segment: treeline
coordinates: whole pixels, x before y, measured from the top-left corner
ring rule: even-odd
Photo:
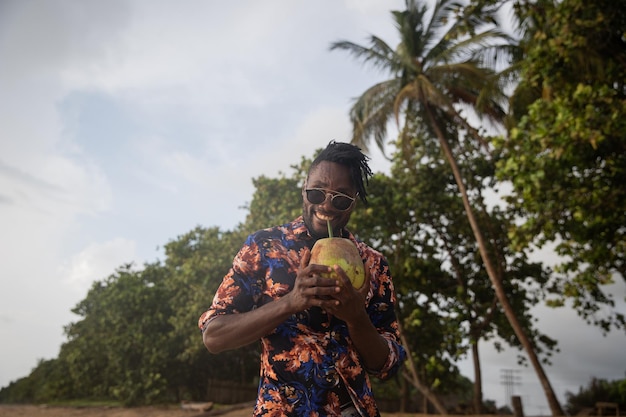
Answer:
[[[75,399],[114,400],[130,405],[176,402],[186,399],[203,399],[210,377],[250,383],[258,372],[256,347],[252,346],[233,353],[210,355],[206,352],[196,325],[199,314],[208,307],[211,297],[241,241],[238,232],[222,232],[215,228],[206,229],[198,227],[165,246],[166,261],[145,265],[140,268],[130,265],[121,266],[110,276],[93,284],[86,297],[72,310],[81,319],[65,327],[66,340],[57,358],[40,362],[30,375],[11,384],[0,392],[2,402],[49,402]]]
[[[487,342],[520,350],[520,361],[530,361],[542,382],[553,415],[564,415],[542,366],[557,352],[557,341],[538,330],[532,308],[543,302],[554,307],[572,306],[584,319],[606,331],[625,329],[624,313],[613,309],[614,300],[605,285],[626,277],[626,93],[626,8],[623,1],[518,1],[474,0],[464,7],[447,0],[437,1],[433,10],[408,0],[406,10],[392,13],[401,40],[393,49],[374,36],[368,48],[342,41],[332,45],[389,71],[389,80],[372,87],[356,100],[350,116],[354,124],[354,141],[365,146],[372,140],[384,149],[387,123],[397,121],[399,128],[390,174],[377,173],[369,185],[368,206],[357,208],[348,227],[388,257],[396,289],[403,342],[409,353],[403,376],[375,389],[402,402],[426,400],[421,409],[444,413],[465,401],[475,413],[487,412],[482,390],[479,344]],[[114,399],[129,405],[205,398],[208,381],[213,378],[254,384],[258,369],[257,345],[213,356],[205,352],[196,324],[248,232],[292,220],[301,213],[301,188],[311,156],[306,156],[286,176],[254,178],[255,191],[244,223],[230,231],[199,227],[165,244],[165,259],[154,264],[121,266],[110,276],[94,284],[83,301],[72,310],[81,318],[65,327],[67,338],[57,358],[39,363],[32,373],[0,391],[1,402],[44,402],[73,398]],[[516,40],[504,35],[495,16],[503,5],[513,6],[522,36]],[[561,261],[550,267],[527,256],[533,249],[552,242]],[[503,126],[505,133],[494,138],[465,115],[471,110]],[[473,387],[460,375],[456,363],[469,355],[475,364]],[[492,196],[504,190],[504,200],[495,205]]]
[[[259,350],[256,344],[234,351],[212,356],[205,350],[196,323],[201,312],[208,307],[213,293],[247,234],[262,224],[271,224],[295,217],[301,210],[299,198],[302,175],[310,161],[304,159],[291,178],[258,178],[253,181],[256,189],[246,222],[231,232],[199,227],[165,244],[165,260],[141,266],[123,265],[108,277],[93,284],[86,297],[73,310],[81,319],[65,328],[67,338],[57,358],[40,362],[29,375],[0,390],[0,403],[47,403],[68,400],[112,400],[131,405],[179,402],[183,400],[205,400],[208,382],[215,379],[226,380],[248,385],[257,383]],[[400,301],[399,313],[404,324],[405,339],[412,352],[421,378],[451,411],[472,402],[473,384],[460,374],[454,363],[466,355],[468,334],[462,316],[469,317],[472,311],[464,312],[453,304],[459,289],[447,275],[443,266],[428,256],[419,256],[414,268],[393,249],[389,252]],[[370,205],[357,210],[350,226],[361,231],[360,236],[383,241],[379,220],[385,223],[394,212],[388,204],[400,191],[392,178],[378,173],[370,183]],[[569,394],[568,410],[594,406],[596,399],[624,402],[626,380],[609,384],[601,380],[577,395]],[[419,407],[424,395],[399,378],[384,384],[376,384],[375,389],[382,398],[404,402],[406,408]],[[485,400],[482,412],[497,412],[494,401]],[[503,335],[510,331],[498,312],[495,322],[501,321]],[[490,290],[483,282],[485,293]]]

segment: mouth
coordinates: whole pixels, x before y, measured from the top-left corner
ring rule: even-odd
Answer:
[[[312,219],[315,224],[311,225],[316,231],[319,236],[331,236],[328,231],[328,224],[330,223],[332,229],[334,230],[337,219],[336,216],[324,213],[314,210],[312,214]]]
[[[334,217],[326,214],[322,213],[316,211],[314,214],[316,218],[325,223],[330,221],[331,223]]]
[[[328,214],[315,211],[314,213],[314,217],[317,221],[319,230],[327,233],[329,224],[331,228],[335,229],[335,223],[336,217]]]

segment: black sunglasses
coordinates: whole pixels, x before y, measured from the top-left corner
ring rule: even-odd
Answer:
[[[334,191],[329,191],[324,189],[318,188],[311,188],[309,189],[305,189],[307,200],[312,204],[318,205],[324,203],[329,195],[331,196],[331,203],[333,207],[337,210],[342,211],[346,211],[351,207],[355,200],[354,198],[342,193]]]

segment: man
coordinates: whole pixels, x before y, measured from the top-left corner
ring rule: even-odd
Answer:
[[[199,319],[205,345],[212,354],[240,347],[261,339],[262,345],[260,385],[254,416],[378,416],[379,412],[372,394],[369,374],[385,380],[395,374],[406,356],[399,342],[398,326],[394,312],[395,294],[387,262],[381,254],[358,240],[345,227],[358,199],[367,203],[365,186],[372,174],[367,158],[356,145],[331,141],[313,162],[302,189],[303,215],[291,223],[257,232],[249,236],[215,295],[212,305]],[[328,221],[332,227],[334,237],[345,237],[356,244],[365,266],[366,281],[360,290],[355,290],[342,268],[309,264],[310,251],[315,241],[328,236]],[[339,277],[339,281],[321,276],[332,271]]]

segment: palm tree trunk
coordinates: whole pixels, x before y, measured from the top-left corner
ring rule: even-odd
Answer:
[[[448,141],[439,127],[430,106],[426,104],[425,108],[429,118],[430,124],[434,129],[447,161],[450,165],[462,198],[467,217],[478,245],[480,254],[495,292],[507,318],[521,344],[524,348],[536,372],[544,390],[553,417],[563,416],[564,414],[560,404],[538,358],[533,345],[520,324],[506,295],[502,282],[501,276],[498,275],[489,255],[484,237],[473,212],[461,173]]]

